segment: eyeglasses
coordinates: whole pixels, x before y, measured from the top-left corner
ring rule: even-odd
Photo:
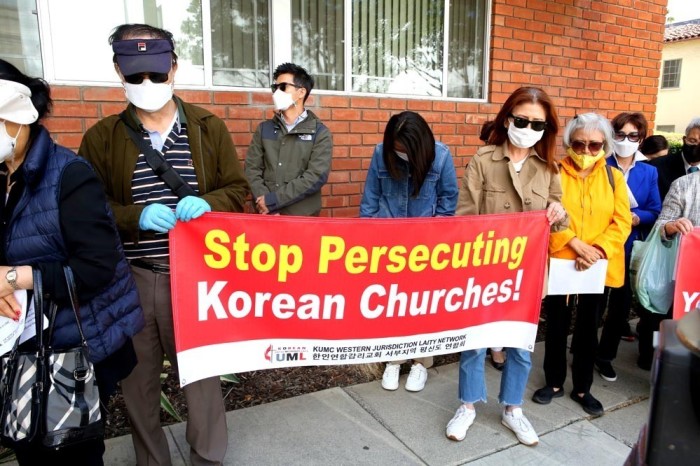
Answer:
[[[596,154],[603,148],[604,144],[603,142],[591,141],[587,143],[583,141],[572,141],[570,145],[573,150],[577,153],[581,153],[585,152],[586,146],[591,154]]]
[[[270,86],[273,93],[278,89],[283,90],[281,91],[286,92],[286,87],[288,86],[292,86],[296,88],[299,88],[303,86],[298,86],[292,83],[286,82],[282,82],[280,83],[274,83]]]
[[[152,82],[157,84],[167,82],[169,78],[169,73],[138,73],[135,74],[124,76],[125,82],[132,84],[141,84],[146,77]]]
[[[513,120],[514,126],[521,129],[526,128],[529,124],[532,130],[537,131],[543,131],[547,125],[547,121],[533,121],[526,118],[518,117],[511,114],[510,116]]]
[[[621,131],[619,131],[615,133],[614,138],[616,141],[621,142],[625,140],[626,137],[630,142],[636,143],[634,142],[639,142],[640,138],[640,134],[637,132],[625,133]]]

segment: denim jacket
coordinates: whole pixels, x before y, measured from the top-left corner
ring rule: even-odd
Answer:
[[[448,146],[436,141],[435,148],[435,159],[429,171],[417,197],[411,197],[413,188],[408,172],[408,162],[399,161],[404,166],[406,175],[399,180],[392,179],[383,161],[383,144],[378,144],[375,149],[368,172],[360,208],[360,217],[398,218],[411,217],[453,216],[455,212],[459,192],[454,164]]]

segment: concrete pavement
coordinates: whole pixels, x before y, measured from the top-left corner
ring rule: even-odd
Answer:
[[[487,363],[488,404],[477,404],[477,416],[464,441],[455,443],[444,436],[445,427],[457,407],[458,364],[452,364],[430,369],[428,382],[423,392],[413,393],[403,390],[406,374],[401,376],[401,387],[395,392],[383,391],[379,381],[343,388],[337,388],[227,413],[230,441],[225,465],[457,465],[469,463],[476,465],[622,465],[647,416],[650,373],[636,368],[637,343],[621,342],[619,355],[614,365],[618,373],[617,382],[606,382],[596,374],[591,392],[605,405],[605,416],[592,419],[567,397],[572,387],[569,379],[565,385],[566,395],[545,406],[532,403],[530,398],[534,390],[544,385],[544,374],[542,369],[543,343],[538,343],[533,356],[533,368],[528,385],[524,410],[540,437],[539,446],[527,447],[520,444],[512,433],[500,424],[500,408],[496,400],[501,375]],[[108,440],[105,465],[134,465],[135,461],[130,435]],[[185,424],[178,424],[167,427],[174,465],[189,465],[189,448],[185,440]]]

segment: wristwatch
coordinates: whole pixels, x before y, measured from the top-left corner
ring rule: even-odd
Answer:
[[[11,267],[6,274],[6,280],[14,290],[18,290],[19,288],[17,282],[18,275],[16,269],[16,267]]]

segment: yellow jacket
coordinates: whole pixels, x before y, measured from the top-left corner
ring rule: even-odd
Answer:
[[[549,248],[551,257],[567,259],[575,259],[578,255],[567,245],[574,236],[590,245],[598,246],[604,251],[608,261],[606,280],[606,286],[619,287],[623,285],[625,272],[624,259],[624,244],[631,231],[631,216],[627,185],[623,175],[618,169],[612,168],[614,184],[614,193],[608,177],[605,158],[599,160],[586,178],[579,177],[576,167],[570,158],[566,157],[561,162],[562,203],[569,216],[569,225],[565,230],[551,233]]]

